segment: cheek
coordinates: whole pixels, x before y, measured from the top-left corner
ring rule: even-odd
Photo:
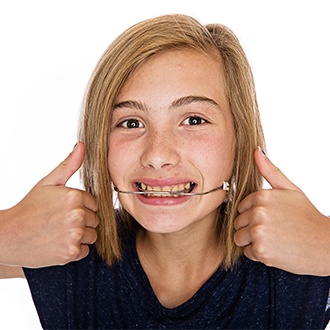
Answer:
[[[124,166],[127,161],[126,157],[126,153],[123,152],[124,148],[122,148],[120,143],[116,143],[116,139],[113,139],[113,141],[109,143],[108,160],[108,169],[113,182],[117,181],[115,179],[120,177],[120,173],[125,170]]]
[[[108,169],[112,180],[116,185],[116,183],[122,185],[123,182],[120,182],[120,180],[124,180],[127,175],[132,172],[139,160],[140,154],[137,152],[143,148],[135,141],[127,141],[127,139],[120,139],[115,136],[110,138],[108,156]]]
[[[225,176],[227,180],[231,174],[233,166],[234,148],[234,144],[232,139],[228,139],[226,135],[219,134],[221,135],[217,135],[203,139],[196,140],[194,144],[189,147],[190,153],[197,160],[199,168],[205,173],[214,174],[219,176]]]

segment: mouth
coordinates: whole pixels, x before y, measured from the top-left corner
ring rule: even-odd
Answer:
[[[183,183],[178,185],[166,186],[161,187],[159,186],[153,186],[147,185],[141,182],[136,182],[135,185],[138,190],[138,191],[143,192],[146,197],[178,197],[183,194],[191,193],[194,188],[196,185],[196,183],[192,182]]]

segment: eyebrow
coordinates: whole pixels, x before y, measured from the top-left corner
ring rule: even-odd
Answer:
[[[192,95],[188,96],[185,96],[178,99],[172,102],[170,108],[176,108],[182,106],[188,105],[194,103],[206,103],[210,105],[219,109],[221,109],[221,108],[217,102],[207,97],[201,96],[197,96]]]
[[[198,96],[190,95],[189,96],[185,96],[173,101],[170,106],[169,109],[173,109],[177,108],[194,103],[206,103],[216,108],[221,110],[220,106],[217,102],[210,98],[202,96]],[[121,108],[128,108],[141,110],[147,112],[149,111],[149,107],[144,103],[139,101],[129,100],[121,102],[120,102],[115,105],[114,109]]]
[[[121,108],[127,108],[136,109],[144,111],[148,111],[149,109],[147,105],[145,103],[137,101],[132,100],[128,100],[116,104],[114,108],[114,109]]]

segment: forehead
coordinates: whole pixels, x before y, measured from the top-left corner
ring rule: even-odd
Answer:
[[[148,102],[161,102],[165,105],[170,103],[175,99],[179,98],[185,95],[198,95],[217,99],[221,98],[221,103],[226,102],[225,89],[225,83],[222,62],[220,56],[215,53],[206,54],[190,49],[180,49],[176,50],[169,50],[153,56],[145,61],[142,65],[133,72],[124,85],[119,95],[117,102],[121,102],[127,99],[132,99],[147,98]]]

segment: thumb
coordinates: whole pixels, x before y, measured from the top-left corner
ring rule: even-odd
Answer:
[[[259,146],[254,155],[257,167],[260,173],[272,187],[272,188],[276,189],[299,190],[299,188],[290,181],[270,160],[262,149]]]
[[[70,178],[81,166],[83,162],[85,148],[83,142],[78,142],[73,150],[66,159],[61,162],[53,171],[41,180],[36,186],[57,185],[65,185]]]

